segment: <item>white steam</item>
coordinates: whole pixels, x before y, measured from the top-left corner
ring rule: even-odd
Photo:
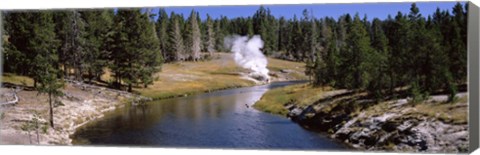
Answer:
[[[234,60],[236,64],[243,68],[248,69],[252,71],[249,76],[254,78],[258,80],[269,82],[270,78],[268,74],[269,70],[267,68],[267,59],[260,49],[263,48],[264,43],[259,35],[256,35],[250,38],[246,36],[241,36],[235,35],[226,37],[224,42],[226,47],[233,52]]]

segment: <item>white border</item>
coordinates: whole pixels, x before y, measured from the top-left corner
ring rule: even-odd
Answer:
[[[232,5],[247,5],[270,4],[308,4],[315,3],[319,4],[334,3],[366,3],[389,2],[421,2],[412,0],[322,0],[235,0],[136,0],[138,1],[130,0],[0,0],[0,10],[23,9],[49,9],[72,8],[91,8],[134,7],[176,6],[181,6]],[[180,149],[125,147],[104,147],[52,146],[4,145],[0,145],[0,154],[7,155],[15,155],[24,154],[35,155],[40,154],[57,155],[55,154],[82,155],[96,154],[107,155],[111,154],[120,155],[136,155],[140,154],[144,155],[149,154],[205,154],[222,155],[226,154],[230,155],[259,154],[263,155],[267,154],[284,155],[317,155],[326,153],[335,155],[356,154],[406,154],[404,153],[396,153],[350,152],[303,151],[279,151],[275,150],[271,151],[261,150],[229,150],[207,149]],[[420,0],[423,1],[433,1],[437,2],[444,1],[453,1],[451,0]],[[478,150],[473,154],[480,154]]]

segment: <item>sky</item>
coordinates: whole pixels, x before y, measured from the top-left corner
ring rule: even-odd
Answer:
[[[270,8],[272,15],[278,18],[282,16],[286,17],[288,19],[293,18],[294,14],[296,14],[298,18],[302,16],[302,10],[307,9],[313,11],[313,15],[317,18],[321,18],[326,16],[338,19],[338,17],[347,13],[353,15],[357,13],[362,17],[366,14],[368,20],[372,20],[373,18],[386,19],[389,14],[393,17],[400,11],[403,13],[408,13],[412,2],[398,2],[396,3],[368,3],[346,4],[307,4],[285,5],[263,5],[267,8]],[[248,5],[246,6],[205,6],[183,7],[166,7],[165,9],[169,16],[172,11],[178,14],[183,14],[186,19],[189,16],[192,9],[193,9],[199,13],[202,20],[206,19],[206,15],[209,14],[213,19],[218,18],[222,15],[228,18],[243,17],[251,16],[257,11],[260,6],[258,5]],[[417,7],[419,7],[421,14],[425,17],[432,14],[436,9],[437,7],[443,10],[447,10],[451,11],[453,7],[457,2],[417,2]],[[153,9],[153,13],[158,13],[158,9]],[[463,6],[466,2],[461,2]]]

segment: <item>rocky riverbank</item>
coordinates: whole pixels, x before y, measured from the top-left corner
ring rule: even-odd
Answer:
[[[1,106],[2,116],[0,122],[0,144],[31,144],[50,145],[54,144],[65,145],[71,145],[72,141],[69,136],[74,133],[77,128],[93,120],[103,117],[104,113],[126,105],[126,103],[137,103],[150,99],[126,92],[91,85],[69,82],[62,90],[64,96],[60,97],[55,105],[54,112],[54,122],[55,128],[51,128],[48,123],[48,105],[47,96],[36,91],[24,89],[16,93],[20,99],[16,105]],[[0,88],[0,91],[4,94],[12,92],[12,88]]]
[[[312,103],[308,104],[302,103],[302,100],[310,100],[306,97],[296,98],[295,93],[306,91],[301,89],[311,89],[304,86],[294,86],[289,88],[281,88],[285,91],[275,91],[277,97],[279,92],[283,92],[291,98],[288,102],[281,103],[286,112],[286,116],[298,123],[303,127],[308,129],[326,133],[332,138],[342,141],[351,146],[360,150],[379,151],[412,152],[416,152],[455,153],[468,151],[467,94],[461,93],[457,95],[458,100],[454,103],[446,103],[447,99],[447,95],[439,95],[431,96],[429,100],[419,103],[414,104],[407,98],[392,99],[382,102],[374,102],[366,93],[359,93],[343,90],[327,90]],[[272,100],[269,96],[274,95],[267,92],[265,96],[259,102],[265,105],[265,100]],[[259,110],[268,111],[265,108]]]

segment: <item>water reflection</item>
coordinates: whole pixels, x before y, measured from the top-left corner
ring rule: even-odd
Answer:
[[[270,85],[228,90],[187,97],[162,100],[149,103],[143,106],[135,106],[122,108],[108,115],[103,119],[92,123],[77,131],[74,137],[74,143],[81,144],[89,143],[100,145],[132,145],[174,147],[227,148],[254,148],[259,149],[263,148],[276,149],[336,149],[344,147],[323,136],[303,129],[285,118],[264,113],[247,106],[260,99],[264,92],[272,88],[292,84],[292,81],[282,83],[274,83]]]

